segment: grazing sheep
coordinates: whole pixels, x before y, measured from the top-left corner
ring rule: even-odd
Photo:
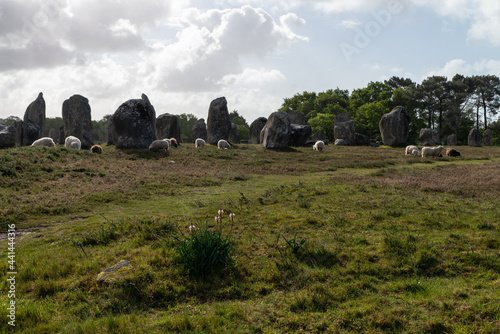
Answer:
[[[454,157],[461,156],[460,152],[459,152],[456,150],[452,148],[447,148],[446,151],[446,155],[449,156]]]
[[[197,148],[201,148],[205,147],[206,143],[202,138],[197,138],[195,141],[195,147]]]
[[[313,146],[313,150],[320,151],[324,150],[325,144],[323,141],[319,140],[320,141],[316,141],[316,142]]]
[[[48,137],[43,137],[39,139],[38,139],[33,142],[31,146],[40,146],[55,147],[56,145],[52,138]]]
[[[179,146],[177,140],[174,138],[170,138],[170,142],[171,146],[177,148]]]
[[[149,147],[149,150],[152,151],[167,151],[170,147],[170,140],[166,139],[162,139],[164,140],[156,140],[151,143]]]
[[[434,148],[428,147],[423,147],[422,150],[422,158],[431,157],[431,156],[438,157],[441,155],[442,156],[441,152],[445,149],[444,148],[443,146],[440,146],[436,147],[432,147]]]
[[[218,149],[231,149],[231,145],[225,140],[221,139],[222,140],[219,140],[217,145],[218,147]]]
[[[419,151],[418,147],[414,145],[410,145],[406,147],[405,155],[411,155],[418,156],[420,152]]]
[[[72,136],[68,136],[65,140],[65,147],[68,148],[72,148],[78,150],[82,149],[81,148],[81,141],[76,137]]]
[[[98,154],[102,154],[103,150],[101,146],[99,145],[93,145],[90,149],[91,152],[94,153]]]

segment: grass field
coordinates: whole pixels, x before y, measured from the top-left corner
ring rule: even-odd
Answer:
[[[500,147],[459,148],[462,158],[426,158],[404,156],[404,148],[339,147],[329,146],[321,153],[308,148],[292,148],[280,151],[266,150],[256,145],[238,145],[235,149],[222,151],[210,146],[200,150],[186,144],[165,154],[105,147],[102,156],[63,148],[27,147],[0,150],[0,213],[2,237],[0,332],[14,332],[9,320],[8,241],[5,237],[9,225],[15,225],[16,297],[16,331],[26,333],[451,333],[500,333]],[[230,264],[203,277],[184,267],[178,251],[194,234],[188,230],[192,223],[202,231],[217,232],[229,243]],[[126,259],[136,270],[113,283],[97,282],[98,273]],[[222,222],[214,220],[219,210],[224,210]],[[227,214],[236,214],[233,222]]]

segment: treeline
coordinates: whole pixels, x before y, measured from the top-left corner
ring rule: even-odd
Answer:
[[[393,77],[383,82],[371,82],[364,88],[349,91],[336,88],[317,93],[304,91],[284,100],[279,111],[294,110],[303,112],[314,132],[321,130],[330,140],[334,140],[334,117],[346,112],[354,122],[357,132],[381,141],[379,122],[383,114],[387,113],[395,107],[401,105],[408,110],[411,122],[408,143],[417,143],[420,129],[425,128],[437,129],[440,137],[444,140],[449,134],[456,134],[459,143],[466,144],[469,132],[473,127],[483,131],[489,127],[492,131],[495,145],[500,145],[500,120],[493,121],[500,107],[500,78],[494,75],[484,75],[467,77],[457,74],[451,80],[443,76],[431,76],[419,83],[406,78]],[[231,122],[236,124],[241,141],[249,140],[249,123],[235,110],[230,113]],[[194,141],[191,129],[198,118],[192,114],[178,114],[182,134],[186,136],[190,142]],[[94,142],[106,142],[106,124],[110,114],[99,121],[93,121],[94,135]],[[63,123],[62,118],[46,118],[45,136],[51,128],[58,130]]]
[[[407,109],[411,118],[409,143],[417,143],[419,134],[421,128],[432,128],[438,130],[439,136],[443,139],[452,134],[456,134],[459,142],[466,144],[469,131],[473,128],[484,130],[489,127],[493,132],[495,145],[500,145],[500,121],[490,122],[497,114],[500,104],[500,79],[494,75],[484,75],[467,77],[457,74],[450,80],[443,76],[430,76],[419,84],[407,78],[393,77],[383,82],[370,82],[367,87],[354,90],[350,95],[348,90],[332,89],[320,93],[310,92],[304,92],[285,99],[280,110],[297,110],[303,112],[314,131],[322,130],[329,139],[333,139],[334,117],[342,113],[347,113],[354,122],[357,132],[371,137],[380,140],[379,122],[383,114],[387,113],[395,107],[401,105]]]

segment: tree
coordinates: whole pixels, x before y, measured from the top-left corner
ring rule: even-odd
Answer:
[[[469,83],[470,90],[472,91],[474,101],[476,108],[476,128],[480,128],[480,120],[479,112],[482,107],[483,112],[484,128],[488,128],[488,119],[489,114],[496,115],[497,111],[500,106],[500,79],[494,75],[483,75],[481,76],[474,76],[470,78]]]
[[[189,138],[189,142],[194,142],[194,140],[192,137],[192,129],[194,124],[198,119],[197,117],[192,114],[186,114],[184,113],[177,116],[180,128],[181,134],[185,135]]]
[[[335,114],[319,113],[314,117],[309,119],[308,122],[312,129],[313,135],[316,131],[321,130],[330,141],[333,141],[334,137],[334,126]]]
[[[248,141],[250,137],[250,133],[249,126],[247,122],[244,118],[243,116],[239,115],[237,110],[233,110],[229,115],[231,123],[235,123],[237,127],[237,131],[241,141]]]
[[[317,98],[317,93],[304,91],[302,94],[297,93],[291,98],[285,98],[281,108],[278,110],[283,111],[294,110],[303,112],[306,118],[307,119],[316,116],[315,102]]]

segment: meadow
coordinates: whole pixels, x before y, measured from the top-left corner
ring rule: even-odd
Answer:
[[[242,143],[231,150],[217,150],[213,145],[200,150],[187,143],[167,153],[154,153],[143,150],[119,150],[110,146],[100,155],[58,147],[23,147],[0,150],[0,218],[2,222],[0,332],[47,333],[500,333],[500,147],[457,147],[462,157],[425,158],[404,155],[404,148],[340,147],[329,145],[321,153],[306,147],[276,151]],[[203,231],[217,231],[228,244],[228,264],[207,275],[194,275],[194,269],[186,269],[179,254],[194,234],[189,228],[192,224]],[[8,249],[6,235],[8,225],[16,225],[16,330],[8,324]],[[133,273],[111,284],[96,281],[99,272],[125,259],[135,268]],[[213,218],[223,209],[222,221]]]

